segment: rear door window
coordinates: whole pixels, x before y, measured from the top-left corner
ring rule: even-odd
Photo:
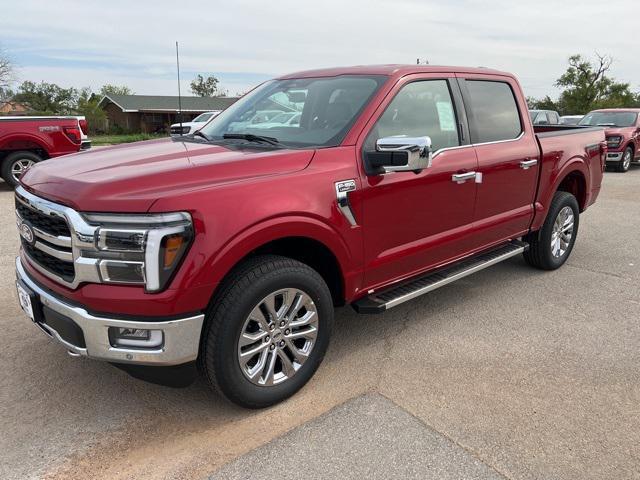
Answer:
[[[504,82],[496,81],[466,80],[467,100],[471,126],[471,137],[473,143],[483,143],[515,139],[522,133],[522,126],[519,112],[514,94],[509,84]]]

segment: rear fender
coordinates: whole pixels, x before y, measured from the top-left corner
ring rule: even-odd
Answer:
[[[535,205],[535,215],[531,227],[531,231],[536,231],[541,228],[547,215],[553,197],[566,177],[575,172],[580,173],[585,181],[585,198],[581,207],[582,210],[590,202],[588,197],[590,188],[590,171],[588,165],[582,157],[573,157],[560,166],[558,170],[552,171],[549,186],[541,190]]]

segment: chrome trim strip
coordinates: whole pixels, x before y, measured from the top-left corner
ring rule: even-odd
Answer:
[[[52,337],[73,353],[91,358],[113,362],[162,366],[177,365],[195,360],[198,354],[201,330],[204,320],[204,313],[174,320],[155,322],[132,321],[115,318],[94,317],[83,308],[70,305],[47,292],[32,280],[26,273],[19,257],[16,260],[16,273],[18,278],[32,291],[38,295],[43,305],[73,320],[83,331],[86,347],[84,349],[68,343],[50,326],[37,324],[40,328],[45,327]],[[110,342],[108,332],[109,327],[155,330],[163,330],[164,342],[160,348],[150,349],[113,347]]]
[[[48,233],[36,228],[33,228],[35,235],[46,241],[51,244],[67,248],[71,248],[72,244],[71,237],[55,236],[48,234]]]
[[[58,259],[69,263],[73,263],[73,254],[70,252],[58,250],[51,247],[38,241],[36,241],[33,247],[49,255]]]
[[[522,253],[525,249],[524,245],[493,259],[489,260],[439,281],[412,292],[389,301],[385,303],[385,308],[389,309],[446,285],[460,279],[496,264],[507,259]],[[371,296],[375,298],[375,294]]]

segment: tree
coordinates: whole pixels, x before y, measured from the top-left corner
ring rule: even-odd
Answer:
[[[100,90],[101,97],[108,95],[133,95],[134,93],[129,87],[125,86],[121,86],[109,84],[104,84]]]
[[[4,87],[0,87],[0,102],[12,100],[14,93],[10,88]]]
[[[202,97],[211,97],[220,96],[221,91],[219,93],[218,86],[219,80],[214,76],[203,77],[202,75],[198,74],[194,80],[190,84],[191,92],[196,95]]]
[[[28,105],[31,110],[35,113],[48,114],[69,114],[73,113],[77,104],[78,96],[78,91],[73,87],[65,89],[53,83],[41,82],[37,84],[30,81],[25,81],[18,87],[18,92],[14,97],[15,101]]]
[[[76,110],[79,115],[84,115],[87,121],[90,133],[95,133],[105,128],[106,113],[103,109],[99,107],[99,103],[103,96],[94,94],[88,86],[80,90],[76,107]]]
[[[566,72],[556,81],[555,86],[563,89],[558,101],[559,109],[566,114],[578,114],[585,113],[596,108],[610,108],[630,106],[634,101],[634,95],[630,89],[630,84],[617,82],[606,74],[614,61],[611,56],[596,54],[597,61],[591,62],[580,55],[574,55],[569,58],[569,66]]]
[[[14,71],[12,62],[2,49],[0,49],[0,89],[5,89],[9,87],[14,80]]]
[[[532,97],[527,97],[527,103],[529,108],[535,110],[558,110],[558,104],[554,101],[548,95],[541,99],[536,99]]]

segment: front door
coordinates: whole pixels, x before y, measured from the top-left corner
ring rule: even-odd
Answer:
[[[464,136],[465,128],[459,108],[457,84],[453,79],[432,74],[415,76],[398,83],[371,121],[361,148],[362,152],[375,150],[376,139],[400,135],[411,137],[430,136],[434,155],[432,166],[418,173],[402,172],[363,176],[363,229],[365,260],[365,284],[368,290],[401,279],[450,261],[469,252],[473,245],[470,233],[473,218],[477,185],[473,173],[477,167],[475,151]],[[463,181],[453,175],[466,174],[471,178]]]

